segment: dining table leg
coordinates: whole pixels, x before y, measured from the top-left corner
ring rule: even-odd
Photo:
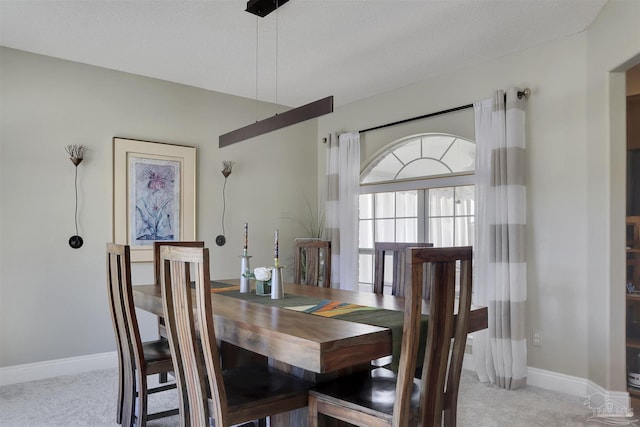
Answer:
[[[308,427],[308,411],[307,407],[284,413],[273,415],[270,418],[270,427],[288,427],[293,426]],[[281,371],[315,383],[317,381],[317,377],[315,373],[272,359],[269,359],[269,365]]]
[[[325,381],[329,381],[341,376],[351,374],[355,372],[371,368],[370,364],[357,365],[337,371],[323,374],[319,374],[272,359],[269,359],[269,366],[277,369],[283,372],[296,376],[317,384]],[[289,427],[293,426],[300,427],[308,427],[308,408],[306,407],[301,409],[270,416],[270,427]],[[345,427],[352,425],[320,414],[318,421],[318,427]]]

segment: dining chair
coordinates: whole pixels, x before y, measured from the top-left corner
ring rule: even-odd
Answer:
[[[117,346],[119,379],[116,423],[128,426],[145,426],[147,421],[178,414],[178,409],[147,414],[148,395],[176,388],[175,382],[154,388],[148,388],[147,376],[173,371],[170,349],[166,340],[142,342],[139,331],[132,291],[130,255],[130,247],[126,245],[107,243],[107,286],[110,310]]]
[[[394,242],[374,242],[374,277],[373,292],[377,294],[384,294],[384,282],[386,266],[386,255],[390,253],[392,256],[392,266],[393,270],[391,291],[391,295],[396,296],[404,296],[405,292],[405,268],[406,264],[405,255],[405,250],[410,247],[433,247],[433,243],[416,243]]]
[[[267,417],[271,415],[305,407],[308,399],[308,390],[311,384],[298,378],[284,374],[267,366],[246,367],[222,370],[215,333],[211,298],[227,298],[210,292],[209,252],[208,248],[194,248],[165,246],[160,249],[163,305],[169,342],[173,357],[180,402],[180,426],[209,426],[210,418],[216,427],[225,427]],[[190,285],[193,278],[195,289]]]
[[[309,427],[317,427],[319,413],[359,426],[373,427],[384,426],[402,427],[415,426],[430,427],[441,426],[443,420],[445,426],[455,426],[458,390],[466,341],[472,290],[472,247],[456,247],[452,248],[410,248],[406,250],[407,266],[412,272],[406,288],[403,333],[398,369],[397,373],[381,368],[344,377],[317,386],[309,392]],[[423,276],[426,270],[431,287],[431,299],[429,305],[426,347],[424,358],[418,362],[418,354],[423,296]],[[422,375],[420,379],[413,378],[417,364],[422,364]],[[454,311],[458,305],[457,317]],[[459,300],[455,301],[458,290]]]
[[[331,241],[319,240],[301,240],[295,241],[294,260],[294,282],[296,283],[322,287],[331,288]]]
[[[204,247],[204,241],[154,241],[153,253],[154,265],[154,284],[160,288],[160,248],[166,245],[192,247]],[[167,336],[164,324],[164,319],[158,316],[158,333],[161,339],[166,339]],[[168,376],[166,372],[160,375],[159,382],[165,384],[168,380]]]

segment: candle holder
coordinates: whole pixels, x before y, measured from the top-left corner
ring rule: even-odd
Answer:
[[[240,286],[240,293],[250,293],[250,278],[251,274],[250,267],[250,260],[251,256],[245,254],[241,256],[240,255],[241,261]]]
[[[284,266],[275,266],[272,271],[271,288],[271,299],[282,299],[284,296],[284,289],[283,272]]]

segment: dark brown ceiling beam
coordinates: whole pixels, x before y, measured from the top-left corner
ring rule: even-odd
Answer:
[[[241,141],[311,119],[333,112],[333,96],[330,96],[268,118],[243,127],[219,136],[219,148]]]

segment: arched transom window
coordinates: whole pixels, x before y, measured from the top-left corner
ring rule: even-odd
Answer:
[[[370,291],[373,283],[373,242],[428,242],[438,246],[460,246],[473,245],[474,229],[474,201],[475,143],[465,138],[448,134],[431,133],[409,136],[393,142],[375,156],[361,174],[359,209],[359,288],[364,291]],[[390,284],[391,275],[384,280]],[[384,272],[392,272],[391,267]]]
[[[361,183],[365,184],[448,175],[466,173],[472,173],[475,169],[475,143],[464,138],[453,135],[443,134],[425,134],[408,137],[398,141],[378,156],[362,173]]]

